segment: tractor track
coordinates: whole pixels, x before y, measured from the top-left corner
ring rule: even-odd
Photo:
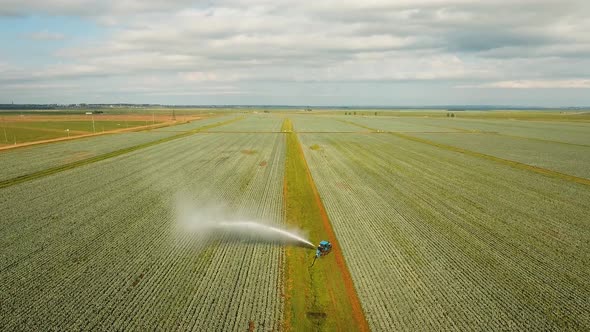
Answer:
[[[350,273],[345,260],[340,246],[328,215],[314,181],[310,171],[309,167],[299,140],[297,140],[298,144],[300,157],[301,157],[305,166],[306,175],[309,181],[311,189],[313,192],[315,200],[320,212],[324,228],[328,235],[329,240],[333,246],[333,255],[334,255],[341,274],[344,280],[347,293],[351,303],[355,321],[357,322],[360,331],[368,331],[370,330],[359,299]]]
[[[315,232],[315,236],[325,236],[333,245],[333,255],[328,256],[324,262],[317,262],[313,269],[309,268],[308,254],[290,248],[286,249],[285,280],[284,284],[285,304],[284,327],[286,331],[311,329],[316,330],[329,330],[370,331],[369,327],[352,279],[328,215],[314,181],[296,132],[295,133],[288,118],[282,128],[286,133],[287,146],[285,176],[283,192],[287,220],[308,232]]]

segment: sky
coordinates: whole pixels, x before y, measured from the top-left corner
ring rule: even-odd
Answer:
[[[152,0],[0,0],[0,97],[0,103],[145,103],[207,105],[261,105],[374,106],[485,105],[528,106],[590,106],[590,2],[585,0],[498,0],[482,1],[452,0],[330,0],[316,1],[248,0],[195,1],[177,0],[158,1]]]

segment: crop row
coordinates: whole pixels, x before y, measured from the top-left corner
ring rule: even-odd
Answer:
[[[305,153],[313,176],[334,227],[370,325],[374,330],[498,330],[517,329],[526,330],[589,329],[590,317],[586,302],[590,295],[590,285],[585,272],[590,266],[590,251],[587,240],[590,236],[590,226],[586,221],[590,211],[590,192],[586,186],[562,181],[389,135],[343,135],[299,134],[305,146],[319,145],[319,149],[306,149]]]
[[[180,131],[192,130],[210,124],[228,120],[228,117],[222,117],[197,121],[187,124],[162,128],[150,131],[132,132],[98,136],[48,144],[15,149],[0,152],[0,163],[2,167],[0,171],[0,181],[9,179],[49,168],[63,165],[80,160],[153,141],[176,135]]]
[[[589,145],[590,139],[590,124],[583,122],[558,122],[531,121],[508,119],[473,119],[461,118],[457,117],[449,118],[420,117],[416,116],[412,117],[355,116],[339,117],[335,118],[383,131],[408,132],[447,133],[460,132],[481,132],[496,133],[509,136],[513,136],[535,140],[584,145]]]
[[[280,132],[281,127],[283,120],[283,118],[269,114],[260,114],[256,115],[249,115],[243,120],[230,124],[221,127],[210,129],[211,132],[227,131],[246,132]]]
[[[356,132],[363,131],[363,129],[345,122],[339,121],[334,116],[325,116],[303,115],[294,115],[290,117],[293,122],[294,130],[298,132]]]
[[[459,131],[465,130],[472,131],[495,132],[506,135],[510,135],[532,139],[553,141],[574,144],[590,145],[590,123],[580,122],[566,122],[554,121],[550,122],[540,121],[528,121],[508,119],[467,119],[455,117],[456,118],[404,118],[403,122],[409,125],[425,125],[442,128],[453,128]]]
[[[430,119],[409,119],[405,117],[393,117],[371,116],[340,116],[335,118],[340,120],[358,124],[362,126],[384,131],[405,132],[458,132],[462,130],[446,126],[440,125],[434,125],[428,121]],[[450,120],[448,123],[451,124]]]
[[[494,156],[556,171],[580,177],[590,178],[590,146],[584,146],[525,139],[493,134],[479,133],[464,134],[460,133],[456,134],[445,134],[413,133],[412,136],[421,138],[440,143]]]
[[[221,122],[226,121],[229,119],[236,118],[236,115],[230,114],[230,115],[210,117],[192,121],[189,123],[182,124],[171,126],[164,127],[152,130],[149,132],[184,132],[194,130],[202,127],[208,125],[210,125]]]
[[[228,330],[246,330],[250,323],[265,329],[278,329],[282,318],[281,269],[282,250],[273,246],[238,243],[220,243],[202,247],[195,243],[195,237],[175,230],[174,205],[179,192],[198,207],[205,207],[212,202],[224,202],[232,217],[256,218],[274,222],[282,221],[281,195],[284,160],[284,143],[280,135],[212,134],[195,135],[164,143],[107,160],[0,190],[0,212],[3,216],[0,240],[0,329],[112,330],[135,329]]]

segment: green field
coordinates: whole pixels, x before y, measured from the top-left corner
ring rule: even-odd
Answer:
[[[22,121],[0,120],[0,146],[5,145],[10,145],[66,137],[103,132],[107,131],[144,126],[153,123],[144,121],[123,121],[101,120],[92,121],[91,120],[85,121],[58,120],[46,121]]]
[[[356,115],[343,115],[353,110],[314,112],[275,111],[268,113],[239,110],[222,116],[149,131],[116,134],[0,151],[0,156],[0,256],[0,330],[119,330],[272,331],[330,330],[419,331],[472,330],[483,331],[584,331],[590,329],[590,222],[590,124],[584,112],[456,112],[452,119],[443,111],[388,111],[358,110]],[[196,242],[197,236],[179,231],[176,215],[179,199],[198,211],[223,210],[223,218],[259,221],[296,230],[314,243],[326,238],[334,244],[334,251],[311,266],[313,251],[264,243],[216,241],[203,246]]]
[[[83,138],[67,141],[8,150],[0,153],[0,163],[6,166],[0,174],[0,182],[32,174],[57,167],[61,167],[90,158],[94,158],[121,150],[152,143],[180,136],[228,121],[235,120],[236,116],[223,116],[195,121],[190,123],[144,131],[121,133],[114,135],[107,135],[96,137]]]

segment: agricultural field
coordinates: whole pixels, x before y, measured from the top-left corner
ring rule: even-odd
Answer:
[[[306,158],[341,245],[370,326],[375,330],[564,330],[587,330],[590,326],[590,313],[586,302],[590,295],[590,285],[587,274],[590,263],[589,239],[590,191],[587,186],[558,180],[473,157],[411,141],[391,135],[357,134],[334,136],[323,134],[301,134]]]
[[[529,165],[543,168],[579,177],[590,179],[590,146],[576,145],[550,141],[546,141],[493,134],[481,133],[473,133],[469,134],[459,133],[415,133],[413,136],[439,143],[499,157],[505,159],[520,162]]]
[[[97,116],[94,122],[90,117],[81,121],[79,116],[72,119],[68,117],[53,116],[48,119],[42,120],[34,116],[29,116],[24,118],[18,117],[14,117],[0,116],[0,145],[13,145],[23,143],[89,134],[116,130],[120,130],[160,123],[158,122],[131,120],[127,120],[124,118],[114,120],[110,119],[102,120]]]
[[[297,128],[297,132],[324,132],[326,133],[331,132],[335,133],[344,132],[353,132],[366,131],[366,129],[360,128],[357,126],[341,121],[333,117],[308,115],[297,115],[289,117],[293,120],[293,125]]]
[[[216,244],[201,252],[191,245],[192,237],[174,233],[174,201],[180,195],[197,206],[215,202],[226,205],[230,215],[282,223],[282,185],[284,161],[284,141],[275,135],[235,135],[195,135],[156,145],[118,157],[0,190],[0,207],[3,216],[0,263],[0,326],[2,330],[41,330],[49,328],[64,330],[178,329],[187,330],[247,330],[250,325],[265,330],[279,330],[282,314],[281,273],[282,249],[274,246],[230,244]],[[247,155],[243,150],[257,151]]]
[[[413,117],[385,116],[335,116],[335,118],[348,123],[352,122],[363,127],[375,130],[399,132],[417,132],[434,133],[457,132],[470,132],[491,133],[518,138],[526,138],[534,140],[590,146],[590,120],[582,121],[557,121],[541,120],[546,118],[523,120],[508,118],[503,119],[479,117],[465,113],[454,113],[458,116],[451,118],[440,116],[417,116]]]
[[[283,121],[282,117],[275,116],[268,114],[262,114],[260,115],[251,115],[245,118],[244,120],[225,126],[214,128],[210,131],[215,132],[221,131],[248,132],[280,132]]]
[[[172,126],[168,126],[151,130],[149,132],[189,132],[193,130],[201,128],[204,126],[214,125],[229,120],[238,118],[238,116],[231,114],[226,115],[218,115],[190,121],[189,123],[185,123],[179,124]]]
[[[359,111],[357,115],[344,115],[343,111],[309,112],[281,111],[266,113],[249,109],[232,112],[224,110],[201,119],[150,130],[112,134],[0,151],[0,258],[0,330],[361,331],[391,331],[490,330],[525,331],[589,330],[590,266],[590,140],[589,121],[558,112],[462,112],[454,118],[446,118],[446,111]],[[321,239],[332,242],[333,252],[312,264],[315,251],[303,247],[225,237],[206,242],[208,232],[189,230],[182,215],[191,214],[191,221],[254,221],[293,232],[316,245]],[[161,116],[169,117],[170,110],[161,110]]]
[[[442,119],[437,122],[439,125],[433,125],[425,121],[421,121],[418,119],[410,119],[403,117],[339,117],[340,120],[351,125],[357,124],[356,125],[366,129],[370,129],[382,131],[403,132],[458,132],[462,130],[456,129],[444,126],[445,124]]]
[[[500,120],[462,119],[461,118],[441,119],[432,120],[430,119],[417,119],[405,119],[404,122],[410,124],[422,124],[440,128],[449,131],[474,131],[495,133],[512,137],[534,139],[542,141],[546,141],[590,146],[590,122],[568,122],[558,121],[552,122],[540,121]]]
[[[218,117],[194,121],[190,123],[144,131],[120,133],[113,135],[104,135],[39,145],[8,150],[0,153],[0,163],[4,166],[0,172],[0,181],[6,181],[33,173],[82,161],[89,158],[96,158],[108,153],[112,153],[122,149],[127,149],[168,139],[172,139],[177,135],[182,135],[188,132],[215,125],[225,121],[231,121],[237,117],[231,116]]]

